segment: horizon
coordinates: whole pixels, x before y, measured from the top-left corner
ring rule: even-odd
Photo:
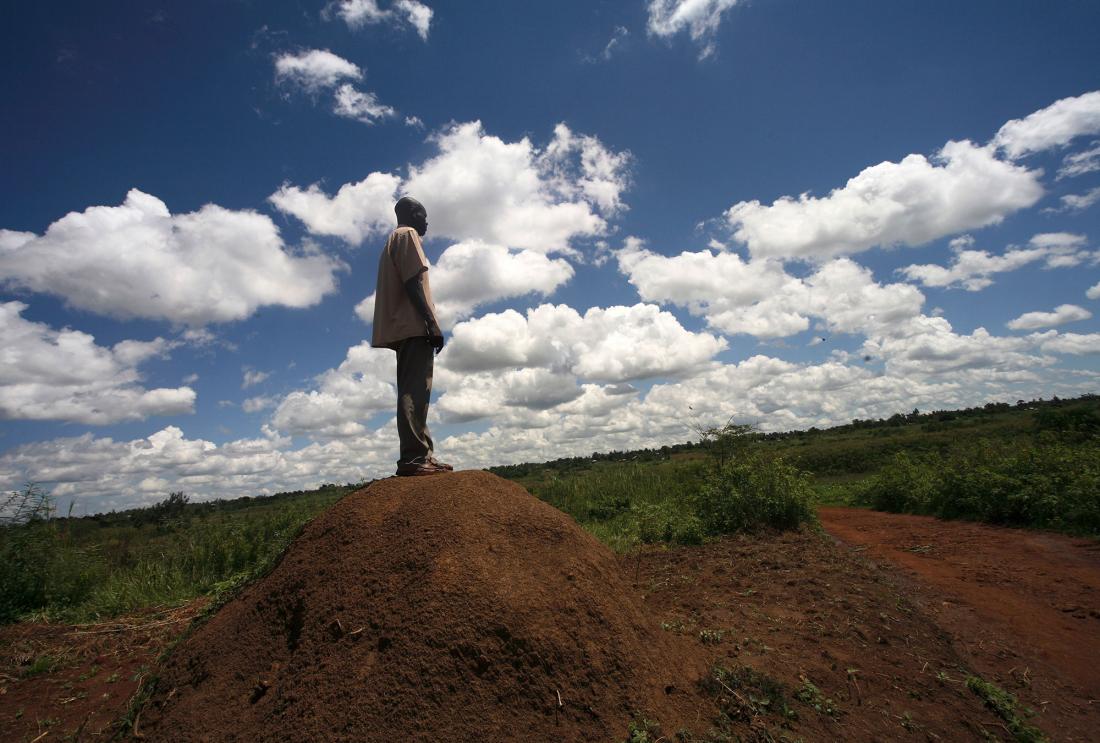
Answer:
[[[528,4],[487,9],[427,0],[321,0],[302,4],[124,3],[106,9],[71,3],[13,9],[4,34],[5,162],[0,187],[0,491],[37,481],[81,515],[150,505],[181,489],[195,500],[265,494],[391,474],[397,457],[392,352],[366,347],[377,253],[392,228],[395,197],[409,192],[427,206],[429,277],[448,343],[438,360],[429,422],[441,457],[464,469],[658,447],[688,432],[693,418],[755,424],[768,431],[822,428],[909,411],[1100,393],[1100,58],[1094,38],[1100,7],[930,3],[914,10],[855,0],[824,8],[781,0]]]

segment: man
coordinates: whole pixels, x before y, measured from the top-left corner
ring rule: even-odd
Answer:
[[[378,348],[390,348],[397,352],[397,423],[400,445],[397,476],[430,475],[454,470],[452,466],[438,461],[433,457],[433,444],[426,422],[432,383],[434,356],[444,348],[444,337],[437,321],[427,273],[429,268],[420,240],[427,230],[427,210],[416,200],[405,196],[394,205],[399,226],[389,236],[379,260],[371,346]]]

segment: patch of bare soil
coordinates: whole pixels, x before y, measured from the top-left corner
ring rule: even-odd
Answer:
[[[0,627],[0,741],[106,741],[114,736],[142,677],[154,666],[156,658],[205,606],[205,598],[179,608],[155,609],[101,623],[78,625],[32,622]]]
[[[931,518],[843,508],[823,508],[819,514],[829,533],[867,556],[902,568],[917,586],[918,605],[951,637],[966,663],[978,673],[1016,695],[1039,713],[1032,722],[1057,740],[1100,741],[1100,541]]]
[[[969,668],[950,638],[924,610],[909,581],[808,529],[794,533],[728,537],[700,548],[651,549],[621,558],[623,569],[644,595],[646,607],[667,632],[690,638],[707,653],[710,662],[756,682],[755,689],[719,688],[714,701],[737,719],[750,724],[756,740],[857,741],[910,740],[1012,740],[1003,723],[964,685]],[[761,678],[772,680],[780,689],[767,704],[761,704]]]
[[[347,741],[532,740],[604,741],[625,739],[632,719],[641,714],[680,728],[701,725],[694,683],[707,670],[695,645],[661,630],[646,616],[611,552],[564,515],[512,483],[485,472],[468,472],[383,480],[349,496],[312,522],[291,546],[279,565],[177,646],[161,670],[155,694],[140,716],[138,734],[150,741]]]

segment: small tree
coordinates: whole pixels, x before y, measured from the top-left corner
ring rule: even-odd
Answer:
[[[149,523],[162,526],[174,519],[181,517],[185,513],[186,507],[189,502],[189,497],[182,491],[169,492],[167,498],[148,507],[131,511],[132,522],[136,527]]]
[[[755,427],[751,424],[735,424],[732,415],[723,426],[706,426],[697,420],[690,426],[700,438],[700,444],[713,461],[716,470],[720,470],[723,466],[737,458],[747,447],[756,431]]]

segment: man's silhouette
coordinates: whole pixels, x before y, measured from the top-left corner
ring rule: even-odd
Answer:
[[[445,341],[437,321],[428,278],[429,264],[423,251],[420,239],[427,231],[427,213],[423,205],[409,197],[402,197],[394,207],[399,225],[389,236],[379,261],[371,346],[378,348],[390,348],[397,352],[397,385],[398,391],[397,422],[400,446],[397,474],[403,476],[435,474],[452,470],[451,465],[436,461],[433,455],[433,444],[426,421],[430,397],[435,354],[441,352]]]

